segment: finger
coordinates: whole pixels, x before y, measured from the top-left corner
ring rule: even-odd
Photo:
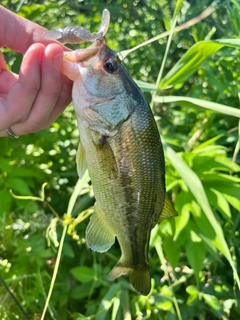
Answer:
[[[70,103],[72,100],[72,87],[73,83],[70,79],[65,76],[63,76],[63,86],[61,92],[61,93],[57,102],[49,117],[48,121],[46,124],[46,128],[48,128],[60,115],[64,110]]]
[[[47,40],[43,35],[46,29],[41,26],[15,14],[9,10],[0,5],[0,12],[1,30],[0,47],[6,47],[10,48],[15,51],[20,52],[24,54],[33,43],[41,43],[45,45],[45,46],[51,43],[58,43],[54,40]],[[66,50],[70,50],[63,46]]]
[[[0,130],[3,130],[12,125],[16,123],[23,122],[27,118],[41,85],[41,71],[40,66],[45,47],[41,44],[33,44],[28,51],[24,57],[20,72],[19,79],[13,86],[10,90],[6,98],[0,101]]]
[[[6,98],[6,97],[13,85],[17,82],[19,77],[15,74],[7,70],[3,70],[5,71],[0,72],[0,99]]]
[[[3,70],[7,70],[6,61],[5,63],[4,57],[1,51],[0,53],[0,72],[5,71]]]
[[[61,69],[63,57],[63,48],[57,44],[52,44],[47,47],[43,56],[41,78],[41,87],[26,120],[21,123],[16,124],[11,126],[12,130],[18,135],[34,132],[38,131],[42,129],[48,128],[51,124],[59,115],[69,103],[71,100],[71,82],[64,77],[61,72]]]
[[[26,19],[15,14],[2,6],[0,6],[1,35],[0,42],[0,47],[8,47],[15,51],[20,52],[24,54],[28,49],[31,44],[38,42],[40,42],[46,45],[53,42],[53,41],[46,40],[43,36],[43,34],[46,30],[46,29]]]
[[[13,126],[12,129],[20,134],[24,134],[32,132],[35,132],[48,127],[50,125],[49,118],[55,107],[58,100],[61,95],[62,90],[64,81],[64,77],[61,73],[61,68],[63,57],[63,48],[56,44],[50,44],[46,49],[43,58],[42,62],[41,83],[41,87],[35,100],[32,108],[27,119],[23,123]]]

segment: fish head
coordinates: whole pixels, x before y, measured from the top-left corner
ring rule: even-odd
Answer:
[[[127,120],[132,113],[134,108],[134,95],[132,91],[136,86],[128,75],[121,63],[116,53],[107,47],[104,40],[98,40],[89,47],[85,49],[81,49],[65,53],[62,72],[71,79],[74,83],[72,96],[75,109],[77,116],[84,116],[87,121],[98,128],[105,126],[105,130],[109,131],[113,131],[122,123]]]
[[[62,69],[62,73],[69,77],[71,80],[76,81],[80,77],[90,93],[95,96],[105,96],[118,94],[121,90],[119,85],[122,81],[125,75],[122,65],[116,53],[106,46],[105,41],[101,40],[102,41],[97,41],[92,45],[85,49],[80,49],[70,52],[64,53],[64,59]],[[118,84],[118,86],[114,85]]]

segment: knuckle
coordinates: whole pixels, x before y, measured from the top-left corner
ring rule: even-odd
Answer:
[[[28,116],[28,114],[24,112],[19,112],[21,113],[14,114],[13,113],[12,118],[14,122],[15,123],[22,123],[26,121]]]
[[[27,121],[25,127],[25,132],[26,134],[31,133],[37,132],[41,130],[48,129],[50,127],[50,123],[46,120],[45,121],[37,122],[31,122],[27,123]]]
[[[21,112],[16,112],[16,108],[18,111],[20,108],[13,107],[9,106],[3,102],[3,108],[7,119],[10,119],[13,124],[21,123],[25,121],[26,120],[28,116],[26,112],[19,111]]]
[[[29,123],[31,124],[26,124],[25,128],[25,132],[26,134],[31,133],[37,132],[41,130],[42,128],[42,126],[40,124],[36,123]]]

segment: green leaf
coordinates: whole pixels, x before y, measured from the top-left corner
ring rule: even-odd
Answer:
[[[173,268],[175,268],[176,267],[179,260],[180,255],[181,251],[181,248],[177,242],[173,241],[172,237],[164,237],[163,241],[163,245],[166,256],[170,263]]]
[[[194,271],[194,273],[197,283],[199,283],[199,272],[201,271],[203,264],[205,256],[205,249],[203,244],[200,238],[196,235],[192,229],[191,234],[192,234],[191,238],[187,241],[185,245],[186,249],[187,257],[190,264]],[[197,238],[200,239],[200,241],[198,240],[197,239]]]
[[[209,41],[201,41],[193,45],[182,57],[167,74],[160,83],[160,89],[163,89],[167,87],[172,86],[178,83],[186,81],[199,67],[203,62],[213,54],[217,52],[217,51],[225,46],[234,47],[240,47],[240,39],[219,39],[221,40]]]
[[[42,178],[42,173],[37,170],[36,168],[32,169],[22,168],[24,167],[20,167],[18,168],[14,168],[13,173],[12,171],[12,176],[17,177],[35,177],[33,178],[37,179],[35,178],[40,179]]]
[[[220,184],[222,185],[215,186],[215,189],[222,193],[225,198],[235,209],[239,211],[240,205],[240,201],[239,197],[240,191],[240,187],[239,185],[227,184]]]
[[[199,233],[199,237],[200,236],[207,251],[211,253],[210,254],[219,262],[220,265],[222,263],[221,258],[220,260],[219,254],[216,247],[211,239],[210,239],[201,233]]]
[[[176,227],[176,231],[174,237],[174,241],[178,242],[178,238],[179,238],[182,232],[186,227],[189,221],[190,215],[190,211],[189,204],[186,204],[182,207],[181,214],[175,218]]]
[[[79,281],[83,283],[86,283],[93,280],[94,276],[94,272],[93,269],[83,266],[79,266],[81,267],[76,267],[72,269],[71,268],[71,272],[75,278]]]
[[[3,216],[3,214],[8,214],[11,208],[12,203],[12,199],[13,199],[9,192],[10,191],[4,190],[0,190],[0,216]]]
[[[154,96],[154,101],[160,103],[172,103],[174,102],[182,105],[188,107],[199,107],[208,109],[225,114],[240,118],[240,110],[235,108],[231,107],[221,104],[205,100],[195,98],[179,96],[156,96],[155,98]]]
[[[13,177],[6,181],[6,187],[13,190],[15,194],[25,195],[27,196],[32,194],[29,188],[27,183],[22,179]]]
[[[113,320],[117,319],[117,315],[119,312],[120,307],[121,303],[121,301],[119,297],[115,297],[113,304],[111,319],[112,320]]]
[[[151,83],[146,82],[139,80],[135,80],[135,82],[143,92],[149,92],[156,91],[157,89],[156,85]]]
[[[10,161],[9,160],[4,158],[0,158],[0,170],[3,171],[8,172],[6,173],[11,173],[13,171],[13,167],[10,165]]]
[[[217,147],[214,145],[214,141],[215,142],[224,136],[223,134],[220,134],[208,140],[203,142],[204,143],[201,143],[194,148],[194,152],[196,151],[200,151],[200,152],[207,147],[213,148],[211,147]],[[223,148],[222,146],[218,146],[219,148]]]
[[[199,292],[196,286],[192,285],[190,285],[186,288],[186,292],[190,295],[198,295]]]
[[[99,305],[98,312],[97,312],[95,320],[98,320],[107,319],[107,316],[108,312],[112,305],[114,301],[114,299],[117,295],[119,290],[120,290],[120,283],[116,283],[112,285],[103,298],[100,304]]]
[[[166,300],[162,302],[158,302],[157,305],[158,309],[166,311],[169,311],[172,307],[172,302],[167,300]]]
[[[213,191],[208,193],[209,196],[208,196],[210,203],[213,203],[216,207],[216,208],[220,209],[220,210],[223,214],[225,218],[225,219],[230,220],[231,218],[231,213],[228,201],[226,199],[223,195],[222,193],[217,190],[213,189],[210,190]]]
[[[220,225],[216,219],[209,204],[207,197],[201,182],[199,178],[182,160],[168,145],[165,149],[166,154],[173,165],[179,173],[198,202],[214,230],[217,239],[216,244],[218,248],[227,259],[232,267],[234,278],[237,283],[240,289],[240,280],[233,260],[224,236],[223,231]]]
[[[83,298],[87,297],[90,293],[92,287],[92,283],[90,282],[88,282],[74,287],[71,291],[70,295],[73,299],[77,299],[78,301]]]
[[[204,294],[206,293],[202,294],[202,295],[207,305],[211,308],[213,312],[217,317],[217,318],[221,319],[222,317],[222,308],[219,301],[218,301],[217,297],[209,294]]]

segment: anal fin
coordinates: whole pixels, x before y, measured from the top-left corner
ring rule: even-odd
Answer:
[[[108,250],[113,244],[115,241],[115,235],[102,215],[98,210],[96,204],[95,210],[92,215],[89,223],[86,230],[86,242],[87,244],[92,250],[100,252],[104,252]]]

